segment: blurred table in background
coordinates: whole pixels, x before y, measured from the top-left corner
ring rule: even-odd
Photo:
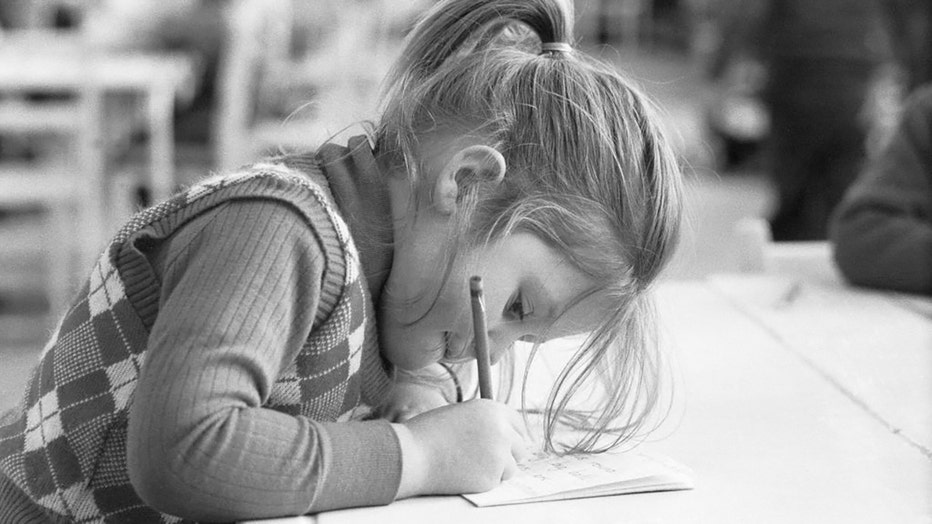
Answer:
[[[228,36],[218,68],[217,114],[213,136],[215,170],[231,170],[270,154],[312,151],[327,141],[344,133],[360,134],[364,128],[359,123],[377,120],[378,87],[400,51],[402,33],[391,29],[410,25],[418,1],[388,2],[321,2],[316,11],[297,1],[236,0],[231,2],[227,20]],[[296,34],[295,21],[308,17],[307,10],[320,15],[329,25],[303,28],[320,36],[320,41],[308,46]]]
[[[719,275],[704,281],[663,282],[658,289],[659,309],[668,335],[665,346],[674,366],[675,408],[661,429],[642,448],[670,456],[695,470],[695,491],[633,495],[479,509],[458,497],[430,497],[402,501],[386,507],[344,510],[277,522],[361,523],[366,522],[552,522],[713,522],[928,523],[932,517],[932,418],[932,321],[895,294],[852,289],[813,265],[808,277],[779,274]],[[545,357],[573,349],[553,344],[540,352]],[[924,297],[908,297],[917,304],[932,304]]]
[[[77,178],[85,201],[80,242],[83,246],[81,271],[87,271],[106,239],[123,217],[114,215],[114,197],[108,188],[108,147],[121,141],[128,142],[134,133],[142,131],[148,138],[148,177],[140,183],[150,190],[153,200],[166,198],[172,192],[174,184],[174,153],[173,116],[176,98],[185,96],[191,89],[194,76],[194,63],[183,55],[117,52],[94,48],[85,44],[78,33],[35,30],[6,32],[0,40],[0,94],[7,105],[8,113],[15,117],[15,97],[83,97],[82,109],[69,115],[81,129],[69,158],[58,159]]]

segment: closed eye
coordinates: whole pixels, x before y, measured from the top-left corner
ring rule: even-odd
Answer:
[[[503,316],[510,320],[517,320],[522,321],[534,313],[529,303],[527,303],[522,292],[519,290],[510,298],[503,313]]]

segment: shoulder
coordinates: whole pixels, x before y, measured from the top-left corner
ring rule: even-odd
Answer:
[[[178,212],[173,214],[190,238],[196,236],[214,242],[238,242],[246,239],[268,241],[274,239],[282,240],[282,235],[293,241],[297,237],[313,238],[320,252],[332,255],[334,250],[340,251],[341,226],[326,179],[318,167],[311,162],[294,164],[284,157],[257,162],[228,174],[207,178],[175,197],[181,201]]]
[[[333,229],[333,198],[324,176],[319,168],[311,162],[295,165],[286,157],[261,161],[241,168],[233,172],[207,178],[185,190],[174,198],[175,204],[167,203],[169,207],[185,208],[184,216],[197,216],[220,205],[238,207],[241,202],[261,200],[277,202],[279,206],[264,206],[264,210],[279,215],[286,214],[284,209],[292,209],[291,218],[301,219],[314,229]]]
[[[157,280],[161,281],[163,290],[178,282],[194,269],[209,265],[221,273],[240,271],[256,274],[263,271],[281,272],[289,268],[316,268],[323,271],[323,280],[331,287],[339,287],[345,272],[344,253],[328,190],[320,184],[318,175],[311,170],[299,170],[274,161],[257,163],[227,174],[207,178],[183,191],[170,200],[140,213],[118,234],[112,254],[114,265],[130,278],[145,280],[150,291]],[[149,265],[151,271],[127,271],[128,269]],[[162,277],[154,280],[150,277],[153,273]],[[148,264],[140,266],[142,256]]]
[[[173,255],[208,247],[225,250],[257,250],[266,252],[277,244],[300,247],[305,251],[323,253],[323,247],[318,240],[320,226],[307,220],[306,215],[285,201],[265,198],[243,198],[222,203],[199,215],[179,228],[168,239]]]

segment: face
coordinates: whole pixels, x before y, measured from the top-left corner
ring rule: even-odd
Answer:
[[[396,248],[395,261],[380,302],[380,332],[383,354],[401,369],[417,369],[438,361],[453,362],[474,359],[473,328],[468,281],[472,275],[481,275],[483,282],[491,360],[496,363],[516,340],[540,340],[589,331],[598,308],[594,296],[567,308],[576,299],[593,288],[594,283],[573,266],[559,253],[531,233],[515,233],[474,252],[460,255],[442,289],[436,289],[442,277],[442,241],[423,236]]]

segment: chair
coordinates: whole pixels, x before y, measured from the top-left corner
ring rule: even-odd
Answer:
[[[5,85],[0,92],[0,136],[7,141],[15,140],[28,146],[31,158],[21,159],[0,159],[0,210],[10,216],[32,216],[23,211],[39,211],[43,218],[38,225],[39,235],[34,228],[22,228],[22,221],[5,220],[7,227],[0,231],[0,241],[4,246],[0,253],[0,291],[18,293],[39,285],[44,287],[52,319],[60,314],[79,283],[78,275],[90,264],[98,247],[95,242],[81,241],[87,238],[97,238],[101,222],[95,213],[98,208],[84,170],[93,169],[87,151],[95,146],[94,133],[88,130],[88,111],[93,111],[96,96],[91,88],[71,98],[44,99],[26,94],[35,92],[40,86],[24,85],[13,88]],[[41,258],[46,265],[44,286],[35,282],[35,258]]]
[[[317,2],[314,9],[331,11],[336,17],[333,30],[321,45],[307,53],[295,52],[293,48],[302,47],[294,39],[293,22],[296,7],[291,0],[240,0],[231,6],[228,27],[229,38],[220,63],[217,116],[214,137],[215,165],[219,171],[233,168],[253,160],[269,150],[313,149],[352,124],[375,117],[376,87],[391,64],[394,48],[388,29],[392,6],[385,2]],[[289,96],[306,104],[284,102],[282,107],[273,107],[276,102]]]
[[[61,313],[75,287],[75,252],[80,248],[74,244],[79,205],[75,198],[75,178],[66,174],[61,167],[24,165],[13,166],[0,164],[0,210],[16,212],[38,208],[45,214],[39,245],[33,244],[29,238],[24,238],[22,230],[0,234],[0,238],[11,236],[5,240],[2,258],[4,267],[2,284],[4,290],[25,291],[20,287],[36,285],[29,276],[10,271],[13,260],[27,260],[27,268],[32,268],[28,260],[36,258],[38,249],[47,264],[45,289],[51,317]]]

